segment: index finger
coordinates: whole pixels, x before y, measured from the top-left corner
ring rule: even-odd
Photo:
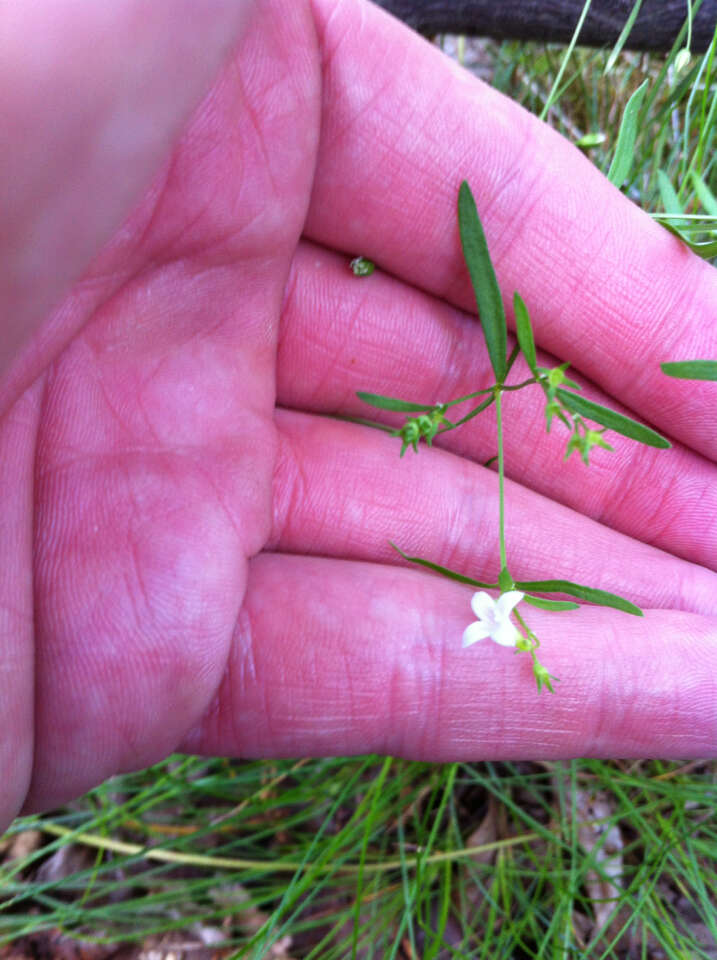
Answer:
[[[717,357],[717,272],[620,194],[571,144],[514,103],[480,82],[377,8],[360,2],[336,4],[318,0],[314,3],[324,55],[324,92],[321,143],[306,234],[325,245],[370,256],[388,271],[463,308],[476,309],[459,247],[455,208],[459,184],[465,178],[471,183],[506,302],[518,289],[530,310],[541,347],[572,363],[611,394],[663,431],[717,460],[717,429],[704,431],[704,419],[715,421],[715,392],[713,384],[686,384],[664,377],[658,364],[669,359]]]

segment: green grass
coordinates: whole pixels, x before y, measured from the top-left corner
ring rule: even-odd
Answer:
[[[707,54],[692,58],[688,67],[678,74],[674,62],[687,36],[685,27],[668,56],[622,52],[606,75],[611,52],[575,48],[568,56],[558,47],[539,48],[521,43],[504,43],[499,47],[486,44],[483,70],[489,71],[496,87],[548,122],[574,143],[582,146],[597,167],[607,175],[614,156],[621,122],[630,97],[647,78],[648,88],[637,119],[637,134],[631,171],[623,189],[640,207],[656,216],[667,214],[695,244],[717,240],[717,98],[715,94],[717,79],[717,33]],[[699,252],[711,259],[717,257],[717,250],[706,247]]]
[[[115,778],[65,809],[17,820],[0,845],[0,943],[15,942],[18,951],[55,955],[66,940],[102,944],[133,942],[188,956],[203,939],[234,946],[237,956],[323,958],[669,958],[714,957],[717,938],[714,904],[717,899],[717,764],[669,764],[658,761],[432,765],[374,758],[247,763],[175,757],[147,771]],[[461,45],[494,84],[578,143],[604,173],[610,168],[625,106],[645,76],[650,80],[640,114],[626,193],[647,212],[680,214],[676,223],[698,242],[713,240],[717,173],[715,165],[715,46],[679,77],[674,70],[675,51],[668,57],[622,53],[605,77],[610,52],[575,48],[567,58],[559,48],[483,42]]]
[[[708,957],[710,943],[717,943],[713,905],[717,890],[717,829],[713,814],[717,789],[714,766],[607,762],[432,765],[368,757],[360,759],[237,763],[175,757],[148,771],[111,780],[65,811],[16,821],[5,840],[11,845],[30,830],[42,830],[42,844],[17,860],[3,863],[0,942],[58,929],[80,941],[145,941],[179,932],[185,944],[200,926],[212,928],[243,955],[261,957],[291,937],[289,955],[305,957],[613,957],[654,955],[658,944],[666,957]]]

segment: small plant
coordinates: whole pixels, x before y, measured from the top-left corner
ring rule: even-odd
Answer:
[[[569,431],[565,459],[577,452],[587,466],[593,448],[613,449],[604,436],[606,429],[655,448],[670,448],[669,441],[645,425],[581,396],[581,386],[567,376],[568,363],[549,369],[538,366],[535,342],[528,309],[518,293],[513,294],[517,344],[508,357],[507,327],[502,298],[473,195],[466,181],[460,187],[458,202],[458,222],[464,258],[470,275],[495,381],[493,385],[446,402],[426,404],[359,391],[359,399],[376,408],[407,413],[405,424],[391,432],[401,440],[400,457],[410,447],[417,453],[421,439],[430,446],[437,435],[453,430],[494,406],[497,425],[498,446],[497,459],[499,495],[499,543],[498,574],[495,582],[484,583],[420,557],[409,556],[395,544],[391,544],[405,559],[441,575],[478,588],[470,603],[477,620],[468,626],[463,635],[464,647],[486,638],[530,655],[537,688],[554,692],[553,684],[556,680],[538,658],[540,641],[517,607],[522,604],[552,611],[576,610],[580,605],[573,601],[537,595],[562,595],[641,616],[642,611],[627,599],[605,591],[558,578],[535,581],[516,580],[509,567],[505,531],[503,396],[507,393],[537,386],[544,393],[546,429],[548,433],[556,419]],[[523,354],[532,376],[522,382],[508,385],[506,381],[519,354]],[[446,415],[453,408],[479,398],[479,403],[458,419],[452,420]],[[496,601],[487,590],[500,592]]]

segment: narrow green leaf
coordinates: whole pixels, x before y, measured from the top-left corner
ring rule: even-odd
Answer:
[[[449,579],[462,583],[485,589],[497,589],[497,584],[484,583],[471,578],[445,567],[439,565],[419,557],[409,556],[394,543],[389,541],[390,545],[407,561],[421,566],[431,570]]]
[[[457,427],[469,421],[489,407],[495,401],[495,397],[492,393],[488,398],[476,407],[463,417],[455,422],[453,426]]]
[[[634,92],[629,99],[624,112],[619,131],[614,156],[607,175],[608,179],[619,188],[628,178],[632,168],[634,151],[638,130],[638,119],[643,100],[647,90],[648,80],[645,80]]]
[[[717,199],[703,179],[696,171],[692,171],[691,175],[696,192],[701,204],[707,213],[713,216],[717,217]]]
[[[562,403],[572,412],[586,417],[622,435],[647,445],[663,449],[671,448],[671,443],[654,430],[634,420],[572,392],[559,388],[557,394]]]
[[[538,608],[556,612],[561,611],[566,611],[579,609],[580,605],[571,601],[556,601],[525,594],[524,599],[526,603]]]
[[[682,214],[684,210],[677,193],[670,179],[663,170],[658,170],[657,175],[658,186],[660,197],[666,213],[673,215]],[[670,221],[671,226],[678,227],[683,227],[688,223],[683,219],[672,218]]]
[[[500,291],[474,198],[467,182],[463,181],[459,190],[458,207],[459,230],[464,257],[468,268],[491,363],[497,382],[502,383],[506,375],[507,365],[507,328],[504,308]]]
[[[633,27],[640,10],[643,0],[636,0],[631,12],[611,52],[603,72],[603,76],[606,76],[612,69]]]
[[[357,395],[360,400],[374,407],[391,411],[406,412],[420,412],[432,410],[434,405],[430,404],[419,404],[398,399],[370,393],[358,391]]]
[[[666,229],[681,240],[692,252],[705,259],[711,259],[717,256],[717,239],[701,242],[695,242],[688,237],[671,222],[658,216],[657,221]]]
[[[548,580],[544,581],[516,582],[516,587],[519,591],[534,593],[563,593],[594,604],[614,608],[638,616],[643,616],[642,610],[631,602],[615,594],[598,589],[589,587],[565,580]]]
[[[524,356],[532,373],[537,376],[537,360],[534,336],[529,314],[526,305],[517,291],[514,294],[514,309],[517,339]]]
[[[327,414],[328,418],[362,425],[388,433],[396,435],[394,428],[389,425],[368,419],[368,418],[355,417],[339,414]]]
[[[711,241],[697,242],[688,239],[682,234],[680,238],[689,248],[694,253],[704,259],[712,259],[717,256],[717,238]]]
[[[672,362],[661,363],[661,369],[666,375],[680,379],[717,381],[717,361],[713,360],[692,360],[694,361]]]

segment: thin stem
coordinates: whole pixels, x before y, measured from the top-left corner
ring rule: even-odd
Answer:
[[[504,380],[508,375],[520,353],[520,348],[519,343],[516,343],[508,359],[507,363],[506,374]]]
[[[339,414],[331,414],[325,414],[328,418],[362,425],[389,433],[394,433],[394,428],[389,425],[374,421],[370,419]]]
[[[499,501],[499,521],[500,553],[501,570],[507,569],[507,560],[505,538],[505,515],[504,492],[504,459],[502,417],[502,402],[501,389],[497,387],[495,393],[495,397],[498,443]]]
[[[545,120],[548,113],[553,104],[557,99],[557,95],[563,75],[578,39],[580,33],[591,4],[591,0],[585,0],[581,15],[579,19],[569,44],[563,56],[560,67],[540,115],[540,120]]]
[[[532,377],[518,384],[508,386],[504,385],[500,388],[504,392],[515,391],[523,388],[530,385],[535,384],[540,382],[536,377]]]
[[[539,645],[534,633],[530,629],[519,611],[517,609],[513,611],[516,618],[525,632],[526,638],[531,642],[532,646],[530,652],[534,661],[537,659],[535,651]]]
[[[692,1],[688,0],[687,5],[687,31],[686,48],[691,51],[692,36],[693,18]]]
[[[81,832],[50,821],[39,821],[40,830],[60,838],[69,838],[75,843],[127,856],[141,856],[148,860],[209,868],[234,870],[245,869],[264,873],[294,872],[305,869],[307,865],[305,861],[258,860],[238,858],[218,857],[154,847],[145,847],[139,844],[125,842],[101,835]],[[426,864],[455,861],[541,839],[541,833],[531,832],[475,846],[465,847],[451,851],[439,851],[425,857],[421,863]],[[414,867],[418,864],[417,858],[396,858],[352,864],[308,864],[320,874],[327,871],[352,875],[362,870],[366,874],[375,874]],[[557,843],[559,837],[552,835]]]
[[[480,395],[492,393],[494,388],[490,387],[473,392],[460,397],[445,403],[444,406],[446,409],[464,402],[469,399],[472,399]]]
[[[476,416],[494,402],[495,394],[492,390],[489,398],[471,411],[465,416],[454,423],[453,426],[443,428],[438,431],[437,435],[447,432],[463,424]]]

